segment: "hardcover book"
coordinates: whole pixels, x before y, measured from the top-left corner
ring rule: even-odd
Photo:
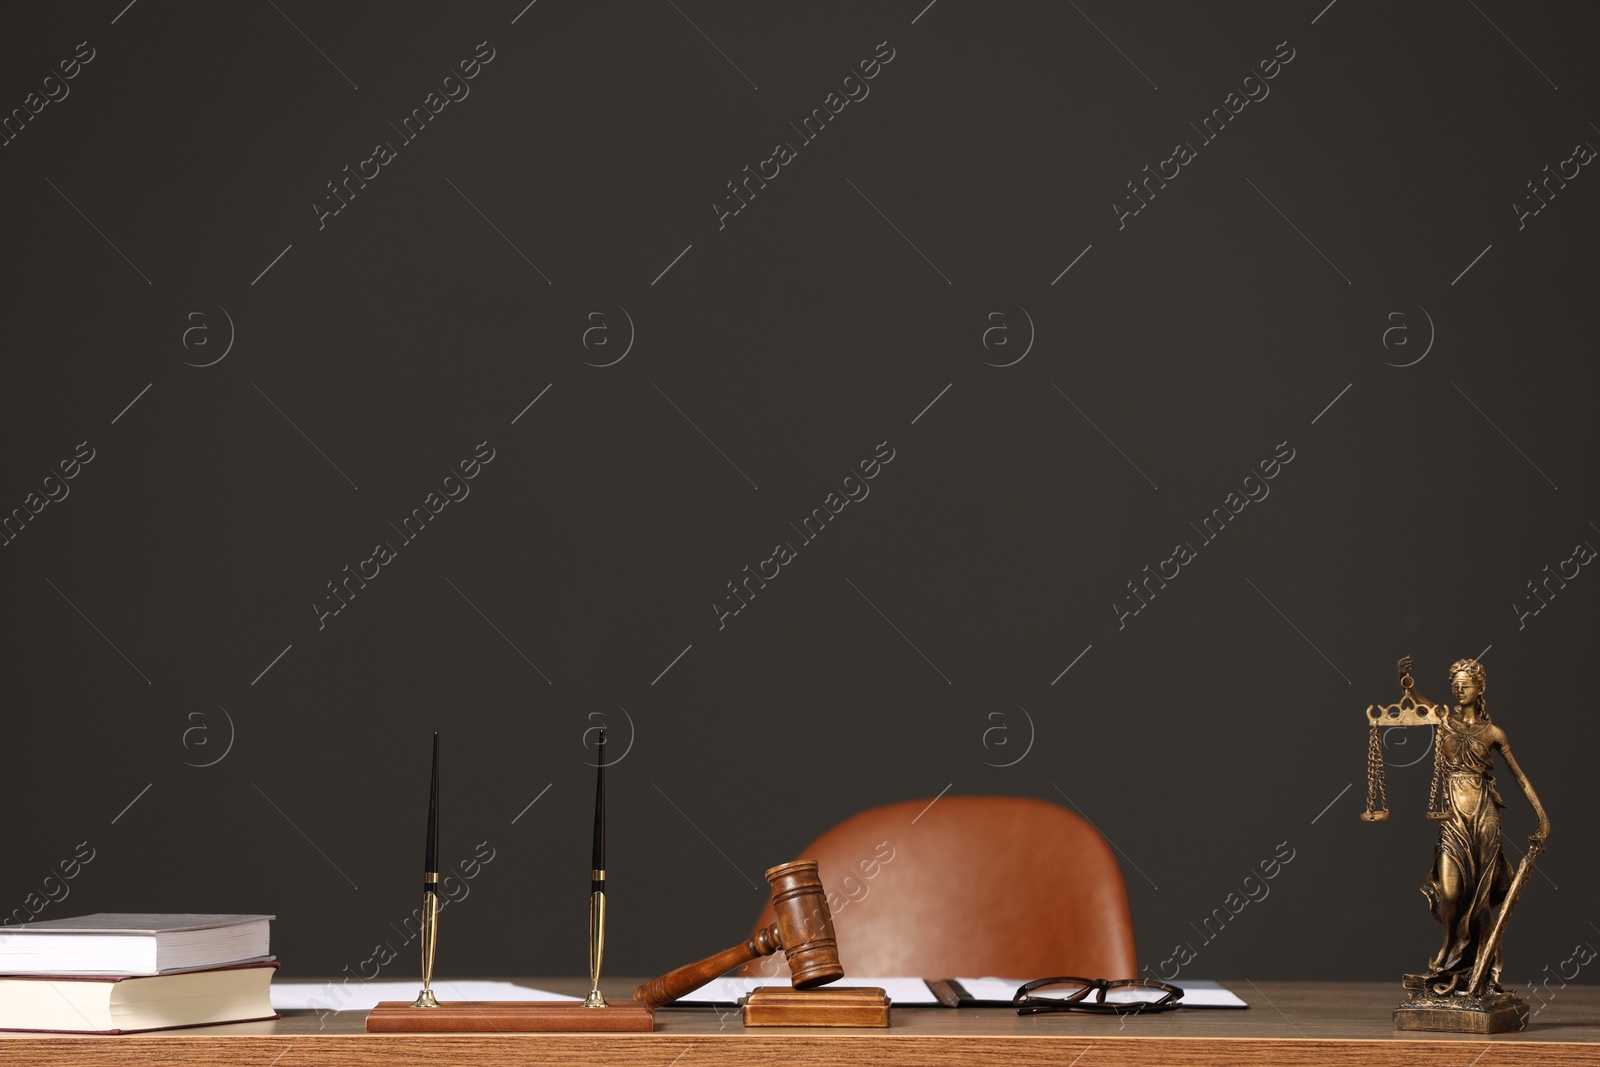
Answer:
[[[88,915],[33,923],[0,931],[0,975],[101,975],[117,977],[143,976],[268,959],[270,915],[96,913]]]
[[[40,975],[0,977],[0,1030],[117,1034],[280,1018],[270,1003],[270,982],[279,964],[268,962],[151,976]]]

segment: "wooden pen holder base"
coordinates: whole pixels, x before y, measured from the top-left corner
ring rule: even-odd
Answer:
[[[875,987],[799,990],[784,986],[764,986],[755,988],[746,996],[743,1008],[743,1022],[746,1027],[775,1026],[806,1027],[889,1027],[890,1000],[882,988]]]
[[[380,1002],[366,1017],[366,1032],[647,1032],[653,1030],[653,1009],[638,1001],[622,1001],[591,1009],[578,1001],[546,1002],[443,1002],[436,1008],[418,1008],[407,1002]]]

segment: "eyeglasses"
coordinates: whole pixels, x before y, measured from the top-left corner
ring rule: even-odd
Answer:
[[[1071,977],[1055,977],[1030,981],[1019,988],[1013,998],[1020,1015],[1075,1011],[1105,1014],[1128,1014],[1169,1011],[1182,1007],[1183,990],[1178,987],[1147,979],[1106,980]],[[1037,990],[1046,990],[1048,995],[1036,995]],[[1090,993],[1095,993],[1095,1000],[1086,1000]]]

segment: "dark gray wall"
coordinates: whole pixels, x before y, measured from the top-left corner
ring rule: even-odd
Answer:
[[[288,976],[358,970],[416,902],[429,730],[445,735],[445,858],[494,853],[446,914],[441,968],[454,975],[581,972],[592,773],[582,739],[598,711],[629,750],[611,773],[612,974],[655,972],[741,937],[763,902],[761,872],[852,811],[943,791],[1070,798],[1121,850],[1144,964],[1191,944],[1190,976],[1392,979],[1423,964],[1438,935],[1416,890],[1431,860],[1425,736],[1390,739],[1392,821],[1362,825],[1366,705],[1396,699],[1393,660],[1414,653],[1423,692],[1444,698],[1448,663],[1487,648],[1491,705],[1551,812],[1556,833],[1511,929],[1507,978],[1525,982],[1597,934],[1591,671],[1598,578],[1569,558],[1595,527],[1593,253],[1600,183],[1573,148],[1597,143],[1592,12],[1576,4],[971,4],[534,3],[182,6],[116,0],[11,13],[1,43],[0,106],[17,108],[85,40],[94,57],[0,152],[6,221],[1,508],[62,492],[2,548],[8,832],[0,905],[22,909],[84,841],[94,854],[39,918],[96,910],[270,910]],[[1285,841],[1294,854],[1271,888],[1208,944],[1194,928]],[[485,440],[495,457],[411,544],[393,528]],[[893,459],[811,544],[792,528],[881,445]],[[393,128],[482,43],[493,58],[410,144]],[[792,129],[882,43],[894,56],[810,144]],[[739,214],[717,219],[727,184],[781,141],[797,154]],[[785,541],[797,554],[739,615],[718,619],[728,583]],[[397,553],[337,616],[325,586],[382,542]],[[395,157],[334,216],[326,185],[384,141]],[[1126,586],[1183,542],[1197,554],[1136,616]],[[1136,216],[1126,186],[1181,142],[1196,153]],[[1517,216],[1545,166],[1578,171],[1537,215]],[[1245,490],[1259,494],[1208,544],[1194,527]],[[1208,144],[1195,126],[1246,90],[1257,95]],[[1578,575],[1518,619],[1546,565]],[[94,456],[66,483],[43,480],[83,442]],[[1503,773],[1513,842],[1532,822]],[[1245,477],[1278,450],[1293,457],[1266,486]],[[1268,82],[1244,81],[1261,61],[1293,53]],[[411,946],[385,975],[412,974]]]

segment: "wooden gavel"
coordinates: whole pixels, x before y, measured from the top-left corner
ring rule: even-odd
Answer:
[[[634,999],[645,1003],[653,1009],[674,1001],[736,967],[782,948],[790,967],[793,988],[808,989],[835,981],[844,975],[826,896],[815,860],[798,860],[766,870],[776,921],[743,943],[649,981],[635,990]]]

